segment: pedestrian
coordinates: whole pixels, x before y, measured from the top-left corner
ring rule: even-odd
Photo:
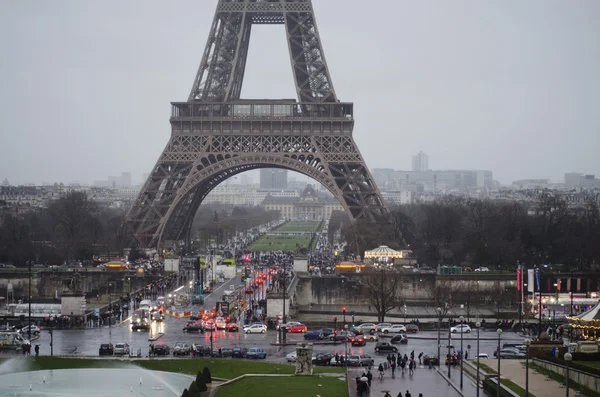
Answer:
[[[383,379],[384,375],[384,370],[383,365],[384,364],[380,363],[378,368],[379,376],[380,379]]]
[[[422,365],[422,361],[423,353],[422,351],[418,356],[419,364],[420,365]]]
[[[414,360],[411,360],[409,363],[409,374],[411,377],[414,373]]]
[[[396,357],[393,353],[391,356],[391,360],[392,364],[396,364]]]
[[[404,376],[405,367],[406,365],[406,361],[402,360],[400,362],[401,371],[403,376]]]
[[[388,365],[391,364],[391,356],[388,352],[387,358],[386,356],[386,359],[388,363]]]
[[[35,355],[36,357],[39,356],[40,346],[36,344],[35,347]]]
[[[469,350],[465,351],[464,356],[464,360],[468,360],[468,351]]]
[[[407,389],[405,396],[406,397],[412,397],[409,391]]]
[[[368,380],[367,382],[368,384],[369,389],[371,386],[372,378],[373,376],[369,369],[366,375],[366,376]]]
[[[392,378],[395,378],[395,374],[396,364],[394,360],[391,364]]]

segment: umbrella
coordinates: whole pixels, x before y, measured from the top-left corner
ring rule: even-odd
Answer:
[[[368,382],[368,378],[364,376],[359,379],[364,382]]]

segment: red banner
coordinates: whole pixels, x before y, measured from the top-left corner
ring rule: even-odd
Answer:
[[[517,291],[521,292],[523,283],[522,280],[522,269],[518,268],[520,269],[517,269]]]
[[[557,291],[560,292],[561,290],[561,279],[557,279]]]
[[[568,278],[567,283],[567,292],[570,292],[571,290],[571,278]]]
[[[580,292],[581,290],[581,280],[579,277],[577,280],[577,292]]]

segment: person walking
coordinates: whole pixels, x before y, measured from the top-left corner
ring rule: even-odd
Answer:
[[[366,376],[368,380],[367,382],[368,384],[369,389],[371,386],[371,384],[373,376],[370,370],[369,369],[366,375]]]
[[[378,369],[379,375],[379,379],[383,379],[384,375],[384,370],[383,365],[384,364],[380,363]]]
[[[393,361],[390,366],[391,367],[392,377],[393,378],[395,378],[395,373],[396,365],[395,361]]]
[[[423,353],[422,351],[418,356],[419,364],[420,365],[422,365],[422,361]]]
[[[400,364],[402,376],[404,376],[405,371],[406,361],[402,360],[401,359]]]
[[[406,397],[412,397],[409,391],[407,389],[405,396]]]

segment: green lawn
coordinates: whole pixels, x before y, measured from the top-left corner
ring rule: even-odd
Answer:
[[[296,232],[317,232],[322,221],[289,221],[272,230],[275,232],[289,232],[287,233]]]
[[[283,236],[265,235],[260,238],[249,247],[249,250],[254,251],[296,251],[298,247],[303,248],[309,248],[311,240],[311,236],[307,235],[291,236]]]
[[[323,397],[337,397],[348,396],[348,390],[347,383],[334,377],[324,377],[314,376],[308,377],[305,376],[301,377],[282,377],[260,378],[247,378],[219,388],[215,397],[260,397],[271,396],[300,397],[314,396],[319,395]]]
[[[293,374],[296,366],[285,364],[280,364],[258,361],[202,358],[194,359],[166,359],[132,360],[95,359],[83,358],[65,358],[41,356],[30,360],[31,364],[31,370],[84,368],[113,368],[129,364],[133,364],[151,370],[184,373],[194,375],[205,367],[209,368],[212,376],[219,378],[232,379],[244,374]],[[343,368],[329,367],[314,367],[314,373],[344,373]]]
[[[586,366],[597,369],[600,369],[600,362],[596,361],[574,361],[574,363],[576,363],[580,365]]]

